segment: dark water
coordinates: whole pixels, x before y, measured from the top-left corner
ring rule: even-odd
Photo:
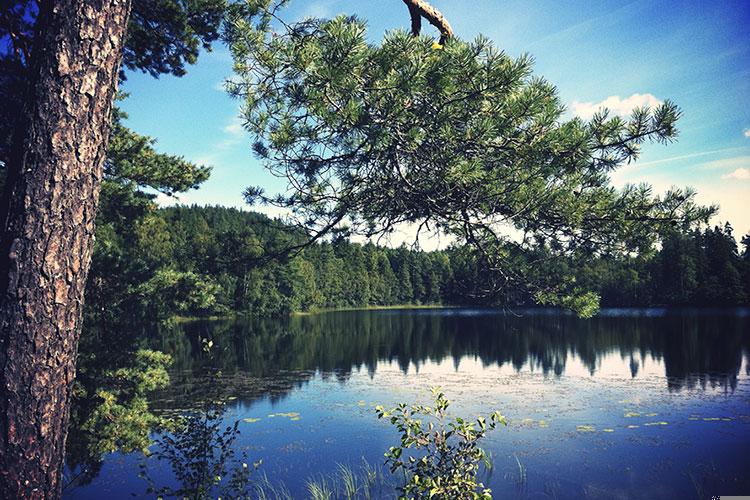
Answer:
[[[441,386],[450,400],[452,414],[469,417],[500,410],[511,423],[488,434],[483,447],[492,453],[494,468],[483,478],[497,498],[709,498],[713,495],[750,494],[750,318],[747,311],[605,311],[595,319],[583,320],[557,313],[529,310],[518,315],[488,310],[402,310],[330,313],[277,320],[196,322],[149,333],[149,347],[172,354],[171,385],[151,397],[150,410],[163,415],[181,414],[212,401],[226,401],[225,423],[239,422],[239,435],[231,446],[253,460],[263,459],[260,469],[271,481],[282,482],[294,498],[305,497],[307,479],[334,472],[338,463],[382,465],[384,451],[398,441],[396,432],[373,414],[375,404],[429,402],[429,387]],[[142,469],[158,484],[173,485],[177,482],[170,468],[138,453],[107,455],[93,482],[67,491],[68,498],[129,498],[146,495],[146,482],[137,476]]]

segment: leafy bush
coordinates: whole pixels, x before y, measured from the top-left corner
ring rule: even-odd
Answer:
[[[486,418],[480,416],[474,422],[457,417],[450,420],[447,413],[450,403],[440,388],[433,388],[434,407],[419,405],[408,406],[402,403],[389,411],[380,406],[376,407],[378,418],[388,418],[401,434],[401,445],[392,447],[384,456],[392,474],[400,470],[404,473],[405,484],[399,488],[403,497],[412,498],[466,499],[491,498],[491,493],[477,478],[480,465],[486,458],[486,453],[477,445],[488,430],[492,430],[499,424],[507,425],[506,418],[496,411]]]

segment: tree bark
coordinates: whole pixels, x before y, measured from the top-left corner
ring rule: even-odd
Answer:
[[[415,36],[419,36],[421,29],[421,17],[423,17],[441,32],[440,44],[444,44],[448,39],[453,37],[453,31],[447,20],[439,11],[423,0],[403,0],[408,7],[411,19],[412,33]]]
[[[109,131],[111,110],[130,5],[130,0],[49,0],[41,2],[31,69],[25,123],[14,144],[14,151],[8,164],[9,182],[0,216],[3,232],[0,242],[0,442],[0,498],[58,498],[61,493],[61,479],[70,400],[81,324],[84,289],[94,241],[94,222]]]

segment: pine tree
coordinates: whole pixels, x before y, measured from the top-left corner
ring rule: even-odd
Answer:
[[[248,202],[263,201],[291,209],[314,239],[344,224],[352,232],[368,236],[387,235],[397,224],[407,222],[444,232],[470,245],[483,269],[484,292],[523,288],[539,302],[577,307],[579,313],[595,311],[597,298],[568,277],[538,273],[533,265],[524,265],[518,253],[545,239],[549,258],[605,251],[625,253],[650,250],[659,231],[674,224],[706,220],[716,209],[696,206],[692,189],[674,190],[657,197],[647,185],[612,188],[609,173],[638,156],[640,145],[647,141],[665,143],[675,139],[680,111],[670,100],[652,109],[636,109],[627,120],[602,111],[587,122],[577,118],[567,120],[553,85],[533,75],[531,57],[511,58],[482,36],[470,43],[455,37],[442,16],[425,16],[425,2],[408,2],[414,22],[412,34],[390,31],[379,43],[370,43],[364,21],[342,15],[330,20],[309,19],[296,23],[275,23],[282,0],[255,0],[231,7],[226,33],[238,73],[229,91],[243,100],[248,129],[257,137],[253,150],[271,172],[288,179],[295,188],[288,196],[266,197],[260,188],[247,188]],[[437,24],[445,43],[433,48],[433,40],[419,35],[420,15]],[[519,244],[504,236],[510,232],[527,235]]]

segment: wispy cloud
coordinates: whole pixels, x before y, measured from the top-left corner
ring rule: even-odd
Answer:
[[[732,179],[733,180],[750,180],[750,169],[746,168],[736,168],[733,172],[723,175],[722,179],[728,180]]]
[[[332,17],[332,13],[333,1],[329,0],[317,0],[308,4],[303,12],[301,17],[304,18],[312,17],[313,18],[328,18]]]
[[[643,167],[656,165],[678,161],[714,155],[723,153],[727,153],[733,151],[744,150],[747,148],[723,148],[725,149],[720,149],[675,156],[657,160],[636,163],[636,167]]]
[[[591,119],[595,113],[606,108],[612,113],[621,116],[626,116],[630,114],[634,108],[647,106],[652,108],[661,104],[663,102],[650,93],[641,94],[636,93],[624,99],[619,96],[610,96],[599,102],[585,102],[573,101],[570,107],[574,115],[584,119]]]
[[[734,156],[736,157],[727,158],[708,162],[702,165],[704,168],[711,169],[733,169],[750,168],[750,156]]]
[[[232,121],[223,128],[223,131],[227,134],[234,137],[241,137],[244,132],[243,121],[238,117],[234,117]]]
[[[209,153],[193,158],[193,162],[204,165],[215,165],[222,154],[233,148],[242,142],[245,136],[245,132],[242,119],[237,115],[228,121],[226,125],[222,127],[223,137],[213,144]]]

